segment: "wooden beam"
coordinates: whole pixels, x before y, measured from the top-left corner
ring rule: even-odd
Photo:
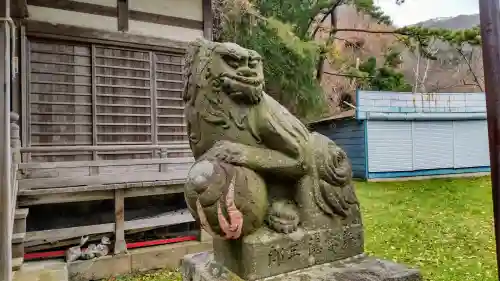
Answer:
[[[91,119],[92,125],[92,145],[97,146],[98,137],[97,134],[97,105],[98,101],[97,96],[97,80],[96,75],[97,69],[96,64],[97,66],[96,59],[96,45],[92,44],[91,49],[91,87],[91,96],[92,110],[91,108],[92,115]],[[92,160],[98,160],[98,156],[97,151],[92,151]]]
[[[98,188],[104,185],[109,185],[109,189],[120,189],[130,187],[134,185],[142,186],[146,183],[155,182],[176,182],[180,180],[182,181],[187,178],[187,170],[179,170],[168,173],[154,172],[137,172],[126,174],[121,174],[118,176],[114,174],[107,175],[87,176],[82,176],[77,178],[71,177],[44,178],[30,179],[23,179],[19,180],[19,190],[21,191],[33,189],[54,189],[70,187],[77,187]]]
[[[113,160],[81,161],[52,162],[39,162],[23,163],[19,164],[19,170],[36,169],[43,169],[41,170],[49,169],[68,168],[91,167],[98,167],[121,166],[151,165],[157,164],[180,165],[191,165],[195,161],[193,157],[182,157],[177,158],[165,158],[143,159],[133,159]]]
[[[202,0],[203,22],[203,28],[204,38],[208,40],[213,40],[213,21],[212,4],[212,0]]]
[[[108,224],[103,224],[87,226],[83,226],[59,229],[36,231],[26,233],[25,241],[25,247],[30,247],[46,243],[53,243],[61,240],[65,240],[83,236],[110,233],[114,232],[115,228],[115,223],[106,223]],[[146,229],[153,227],[162,227],[190,222],[194,222],[194,219],[187,209],[183,209],[164,213],[151,218],[145,219],[139,219],[125,222],[124,228],[125,232]]]
[[[11,164],[10,129],[10,77],[11,79],[10,70],[11,53],[10,46],[10,26],[4,19],[0,24],[0,53],[4,59],[0,60],[0,85],[2,85],[0,92],[0,280],[12,280],[12,247],[11,214],[12,210],[11,195]],[[0,0],[0,17],[6,19],[10,19],[10,0]]]
[[[20,194],[17,203],[19,207],[65,203],[79,202],[96,201],[108,200],[114,198],[114,190],[79,191],[83,187],[73,187],[71,188],[62,188],[53,193],[33,194],[36,192],[30,191],[26,191],[30,194]],[[125,198],[132,198],[150,196],[154,196],[170,194],[178,194],[184,192],[184,183],[179,183],[174,185],[154,186],[125,189]]]
[[[127,252],[127,247],[125,239],[125,219],[124,212],[125,214],[124,199],[124,190],[115,190],[115,234],[114,255],[123,254]]]
[[[33,37],[50,38],[62,40],[77,41],[88,43],[103,44],[133,48],[148,49],[154,51],[169,52],[185,54],[189,43],[162,38],[138,35],[121,32],[112,32],[94,29],[61,24],[53,24],[45,22],[30,20],[26,20],[27,35]]]
[[[186,178],[181,176],[177,179],[156,181],[138,182],[130,183],[112,184],[86,185],[66,187],[53,188],[31,189],[20,189],[18,193],[19,196],[46,195],[52,194],[75,193],[79,193],[101,191],[111,191],[117,189],[125,189],[132,190],[136,188],[143,189],[153,187],[161,187],[166,186],[170,188],[176,186],[185,184]],[[187,171],[178,171],[185,174],[183,176],[187,176]],[[176,192],[169,192],[172,193],[178,193]]]
[[[27,0],[12,0],[11,15],[12,18],[21,19],[28,17],[28,11],[27,4]]]
[[[118,30],[124,32],[128,31],[129,27],[129,5],[128,0],[117,0],[117,10],[118,26]]]
[[[21,92],[20,102],[21,108],[19,112],[21,119],[21,145],[27,145],[28,141],[27,135],[28,123],[28,94],[27,92],[28,88],[27,84],[28,80],[28,75],[27,71],[28,69],[29,56],[27,51],[28,45],[26,34],[26,29],[24,25],[21,25],[20,30],[20,56],[19,60],[20,64]]]
[[[118,0],[118,6],[114,7],[76,1],[39,0],[29,0],[29,5],[65,10],[111,17],[117,17],[117,8],[119,9],[119,2],[123,0]],[[129,19],[139,21],[167,25],[199,30],[203,29],[203,22],[201,21],[177,17],[139,11],[129,10],[128,15]]]
[[[153,150],[168,149],[180,149],[189,148],[189,144],[185,143],[180,144],[162,145],[120,145],[98,146],[56,146],[34,147],[21,147],[21,153],[25,153],[30,152],[34,153],[39,152],[58,152],[69,151],[73,152],[104,151],[128,151],[126,152],[135,151]]]
[[[48,244],[48,243],[41,244],[37,244],[28,248],[25,245],[24,251],[27,253],[53,249],[74,246],[79,244],[81,240],[81,236],[73,239],[62,240]],[[199,230],[187,230],[189,231],[173,232],[169,231],[167,236],[164,238],[190,236],[194,236],[199,235]],[[104,237],[109,234],[98,234],[96,235],[89,235],[88,243],[100,241]],[[161,228],[161,226],[157,227],[145,228],[144,229],[127,231],[126,234],[128,235],[132,234],[151,230]],[[211,236],[207,238],[210,240],[202,240],[204,241],[211,241]],[[33,241],[32,246],[34,242]]]

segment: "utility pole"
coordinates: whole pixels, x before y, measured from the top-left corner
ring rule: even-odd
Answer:
[[[479,0],[480,14],[480,23],[482,42],[485,83],[487,115],[490,160],[492,187],[495,233],[497,260],[497,266],[500,270],[500,168],[500,71],[500,5],[499,0]],[[500,271],[499,272],[499,279],[500,281]]]

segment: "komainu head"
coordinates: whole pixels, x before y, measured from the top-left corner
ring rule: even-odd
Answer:
[[[187,83],[184,94],[184,100],[188,103],[193,101],[196,97],[198,91],[209,88],[212,91],[225,94],[235,101],[248,104],[258,104],[262,99],[264,83],[263,66],[261,56],[256,52],[252,50],[246,49],[234,43],[222,43],[212,42],[200,39],[193,43],[188,54],[185,72],[187,76]]]

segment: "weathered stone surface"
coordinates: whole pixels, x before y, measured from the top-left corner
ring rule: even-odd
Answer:
[[[68,266],[68,274],[70,280],[98,280],[108,278],[112,276],[122,275],[131,272],[131,259],[130,254],[122,254],[124,255],[111,256],[107,256],[94,260],[81,260],[69,263]]]
[[[186,255],[204,251],[212,250],[212,241],[201,242],[195,241],[184,242],[129,250],[126,254],[103,257],[91,260],[83,260],[67,263],[70,280],[74,280],[78,281],[85,280],[97,280],[106,279],[112,276],[126,274],[137,271],[145,271],[162,268],[169,268],[174,269],[179,267],[182,258]]]
[[[214,250],[215,260],[242,278],[248,280],[254,280],[284,273],[312,266],[339,260],[358,255],[363,253],[363,230],[361,225],[356,225],[339,229],[298,230],[290,234],[279,234],[266,228],[261,229],[255,233],[245,237],[240,241],[225,241],[221,239],[214,239]]]
[[[214,237],[214,258],[204,255],[187,257],[184,267],[187,280],[259,280],[263,278],[284,278],[278,276],[299,270],[305,274],[297,280],[408,281],[419,280],[414,273],[401,268],[392,272],[389,267],[398,267],[390,262],[377,262],[373,259],[359,259],[351,264],[354,271],[348,271],[349,266],[332,265],[322,274],[312,267],[337,261],[362,254],[364,245],[360,208],[352,179],[352,168],[345,152],[330,139],[320,134],[309,132],[303,123],[264,91],[263,63],[260,54],[232,43],[221,43],[198,40],[191,48],[186,65],[187,82],[184,90],[185,114],[190,145],[196,161],[189,172],[184,193],[189,210],[205,231]],[[217,279],[221,272],[225,272],[227,279]]]
[[[422,279],[418,270],[408,268],[404,266],[388,261],[370,257],[363,255],[359,255],[354,257],[335,262],[314,266],[284,274],[256,280],[259,281],[421,281]],[[244,280],[220,264],[216,262],[211,252],[204,252],[184,257],[182,271],[184,281],[242,281]]]
[[[13,281],[68,281],[67,263],[62,260],[48,260],[44,261],[31,261],[25,262],[22,266],[20,270],[14,272]]]
[[[198,242],[187,242],[170,244],[129,250],[129,252],[131,259],[131,270],[134,271],[149,271],[148,270],[164,268],[171,269],[175,269],[179,267],[182,259],[185,255],[199,252],[212,250],[212,241]]]
[[[354,190],[351,165],[344,151],[328,138],[316,133],[310,133],[304,124],[264,91],[263,61],[258,53],[233,43],[219,43],[200,40],[192,45],[186,64],[187,83],[183,95],[189,140],[196,161],[189,173],[185,190],[186,202],[192,214],[210,235],[222,237],[228,240],[237,240],[258,230],[265,221],[270,228],[279,233],[292,233],[299,225],[305,229],[340,228],[360,220],[358,202]]]

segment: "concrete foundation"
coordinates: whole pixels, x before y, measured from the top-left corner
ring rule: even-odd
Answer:
[[[208,240],[200,242],[193,241],[129,250],[127,254],[108,256],[92,260],[84,260],[67,263],[63,260],[38,261],[26,262],[19,270],[15,272],[13,281],[66,281],[70,280],[77,281],[96,280],[105,279],[114,276],[143,271],[158,269],[176,269],[181,265],[181,260],[185,255],[210,250],[212,249],[212,242]]]

